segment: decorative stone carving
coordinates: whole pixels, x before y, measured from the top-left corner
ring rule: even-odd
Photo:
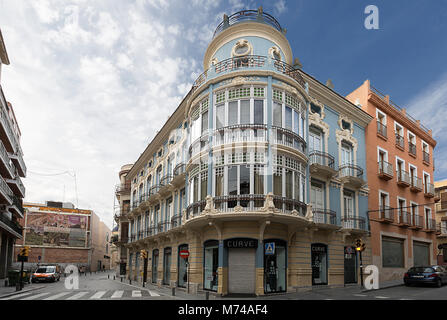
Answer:
[[[231,84],[237,86],[245,84],[247,80],[246,78],[239,76],[234,78],[233,77]]]
[[[250,44],[248,40],[245,39],[241,39],[237,41],[235,45],[232,49],[232,56],[235,57],[248,55],[252,55],[253,49],[252,45]],[[236,53],[237,48],[243,47],[246,46],[247,46],[247,50],[244,52],[240,53]]]
[[[308,219],[308,220],[313,222],[313,217],[312,204],[308,204],[307,206],[307,210],[306,213],[305,218]]]
[[[353,126],[353,121],[342,115],[340,115],[338,120],[338,124],[339,126],[342,131],[346,131],[350,132],[351,136],[353,134],[353,130],[354,124]],[[343,121],[350,123],[350,130],[347,129],[343,129],[342,122]]]
[[[269,192],[266,196],[264,206],[261,210],[261,211],[266,212],[276,212],[274,213],[280,212],[280,210],[275,208],[274,201],[274,196],[272,192]]]
[[[243,207],[239,205],[238,205],[234,208],[234,212],[243,212]]]
[[[217,211],[214,206],[213,196],[207,195],[206,200],[206,204],[204,209],[202,213],[203,214],[207,214],[216,213]]]
[[[186,209],[183,209],[182,214],[182,219],[181,217],[182,223],[182,225],[186,223]]]

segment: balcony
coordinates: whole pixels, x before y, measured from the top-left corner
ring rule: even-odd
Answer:
[[[398,171],[397,180],[397,184],[400,186],[404,187],[408,187],[411,185],[411,181],[409,173],[407,171],[401,170],[402,171]]]
[[[186,171],[185,172],[186,167],[184,163],[179,163],[181,164],[177,164],[173,171],[173,177],[171,182],[172,184],[173,185],[177,187],[184,185],[185,181],[185,177]]]
[[[379,121],[377,121],[377,135],[385,140],[387,140],[387,126],[383,124]]]
[[[190,205],[186,209],[186,224],[192,224],[196,227],[202,227],[208,224],[210,219],[218,219],[221,221],[231,221],[244,220],[259,221],[260,218],[269,216],[269,220],[285,224],[296,225],[308,225],[310,222],[305,217],[307,205],[297,200],[272,195],[259,195],[247,194],[241,195],[219,196],[214,198],[212,206],[205,210],[207,204],[205,200],[198,201]]]
[[[360,167],[356,165],[352,164],[344,164],[339,167],[339,177],[342,181],[344,183],[352,186],[355,188],[359,188],[366,183],[364,179],[363,178],[363,169]]]
[[[119,194],[130,194],[131,185],[130,182],[126,182],[125,184],[120,184],[116,186],[116,193]]]
[[[423,162],[428,165],[430,164],[430,157],[429,153],[428,153],[424,151],[422,151],[423,158]]]
[[[411,213],[411,222],[410,227],[413,229],[422,229],[423,225],[422,224],[422,218],[418,215],[412,215]]]
[[[173,178],[173,176],[169,174],[167,174],[160,179],[160,185],[159,192],[162,196],[166,195],[170,193],[172,188],[171,184],[170,184]]]
[[[180,227],[182,223],[182,215],[180,214],[178,215],[174,215],[171,219],[171,224],[172,228]]]
[[[386,205],[382,206],[381,205],[379,212],[379,220],[386,223],[393,223],[395,219],[394,214],[394,209],[388,206],[384,206]]]
[[[318,151],[312,151],[309,155],[310,174],[315,175],[322,175],[326,178],[330,178],[334,176],[337,172],[335,169],[335,162],[334,157],[327,153]]]
[[[10,158],[8,153],[2,141],[0,139],[0,172],[2,176],[8,178],[13,179],[15,175],[14,174],[14,165],[10,162]]]
[[[428,198],[433,198],[435,195],[434,184],[429,183],[425,183],[424,186],[424,196]]]
[[[396,138],[396,143],[395,141],[396,147],[397,147],[401,149],[403,152],[404,150],[404,137],[399,135],[398,133],[395,134]]]
[[[215,130],[213,136],[213,146],[219,146],[224,144],[235,143],[244,143],[248,142],[263,143],[267,143],[267,126],[262,124],[242,124],[240,125],[234,125],[220,128]]]
[[[271,71],[287,76],[296,81],[299,86],[305,89],[305,82],[300,70],[284,62],[267,56],[249,55],[244,56],[228,58],[213,65],[202,73],[194,82],[192,88],[192,92],[194,92],[200,88],[206,82],[220,76],[236,71],[251,70],[255,71],[256,70],[268,72]]]
[[[13,192],[4,179],[0,176],[0,204],[4,204],[11,205],[13,202],[12,197],[13,199],[14,194]]]
[[[393,165],[387,162],[383,161],[379,162],[378,161],[378,166],[379,170],[378,174],[381,179],[385,180],[389,180],[393,178],[393,173],[394,173],[393,169]]]
[[[217,27],[213,35],[213,39],[220,33],[231,26],[238,23],[250,21],[262,23],[269,25],[278,31],[283,32],[283,30],[280,25],[278,21],[271,15],[259,10],[244,10],[235,13],[227,17],[224,17],[224,19]]]
[[[118,207],[115,208],[115,211],[114,218],[117,223],[119,220],[123,220],[123,221],[127,220],[128,215],[130,211],[130,206],[125,206],[124,208]]]
[[[7,182],[14,194],[22,198],[26,197],[25,196],[25,188],[19,176],[16,176],[15,179],[5,179],[6,183]]]
[[[19,218],[23,218],[24,216],[24,212],[23,203],[22,199],[18,197],[13,195],[12,198],[12,205],[9,206],[8,209],[11,213],[16,214]]]
[[[2,213],[0,213],[0,227],[2,232],[6,230],[7,231],[16,237],[21,239],[23,236],[23,228],[21,227],[17,221],[13,221],[9,219]]]
[[[8,152],[13,153],[20,152],[21,154],[21,149],[19,143],[19,139],[16,135],[12,129],[12,124],[10,120],[9,116],[6,111],[6,107],[7,103],[0,85],[0,140],[4,142],[5,147]]]
[[[152,204],[153,203],[157,202],[160,196],[158,192],[159,192],[161,186],[158,184],[155,185],[149,188],[148,194],[147,201]]]
[[[425,226],[424,231],[427,232],[436,232],[436,220],[432,219],[426,219],[425,222]]]
[[[27,169],[22,156],[18,150],[16,153],[9,153],[9,156],[17,169],[19,176],[24,177],[26,176],[26,173]]]
[[[366,219],[362,217],[346,216],[341,219],[343,229],[346,229],[351,231],[355,233],[363,233],[367,231],[366,228]]]
[[[409,145],[409,154],[414,157],[416,157],[416,145],[410,142],[408,143]]]
[[[407,212],[400,209],[399,210],[398,214],[399,218],[398,224],[403,227],[406,227],[411,226],[412,222],[411,221],[411,214]]]
[[[170,230],[171,228],[171,222],[169,221],[165,221],[158,223],[158,232],[166,232]]]
[[[423,190],[422,185],[422,179],[419,178],[415,176],[413,176],[412,178],[411,176],[411,181],[410,190],[414,192],[421,192]]]
[[[338,224],[337,226],[337,221],[336,212],[332,210],[326,209],[314,208],[312,209],[313,217],[313,221],[315,224],[322,225],[328,225],[332,227],[333,228],[339,228]]]
[[[306,143],[304,139],[294,132],[290,130],[283,128],[274,126],[272,127],[273,137],[273,143],[283,145],[299,151],[303,153],[307,152],[306,151]]]
[[[447,238],[447,223],[444,221],[440,221],[442,222],[437,224],[437,228],[436,233],[437,231],[437,237],[440,238]]]

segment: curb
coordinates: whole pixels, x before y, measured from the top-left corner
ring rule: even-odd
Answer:
[[[32,288],[30,289],[17,291],[3,295],[0,296],[0,299],[7,297],[14,296],[12,295],[17,295],[23,293],[25,293],[31,291],[38,290],[44,288],[44,286],[39,286],[41,287]]]

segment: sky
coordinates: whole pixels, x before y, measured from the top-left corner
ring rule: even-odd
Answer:
[[[203,72],[202,61],[205,50],[224,14],[263,6],[264,11],[274,16],[286,31],[295,57],[299,58],[305,71],[324,83],[330,78],[337,92],[345,96],[369,79],[374,87],[389,95],[393,101],[431,130],[438,143],[435,150],[436,165],[435,180],[447,179],[447,144],[441,136],[447,126],[447,86],[447,0],[426,1],[346,0],[287,1],[221,0],[126,0],[0,0],[0,25],[11,64],[2,69],[2,86],[7,100],[12,103],[22,135],[21,143],[28,172],[24,181],[27,202],[44,202],[48,200],[71,202],[80,208],[94,210],[111,229],[113,222],[113,208],[117,203],[114,192],[119,181],[118,174],[122,165],[135,162],[189,90],[195,79]],[[363,24],[369,14],[364,11],[368,5],[375,5],[379,11],[379,30],[367,30]]]

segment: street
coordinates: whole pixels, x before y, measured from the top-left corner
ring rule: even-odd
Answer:
[[[113,280],[114,273],[101,272],[79,276],[79,288],[75,290],[69,290],[65,288],[65,278],[61,277],[60,281],[53,283],[34,283],[25,286],[24,290],[35,289],[27,292],[18,292],[13,295],[0,297],[0,300],[170,300],[174,299],[205,300],[205,296],[203,292],[196,295],[188,294],[183,290],[177,288],[174,296],[172,296],[172,289],[164,287],[158,288],[149,283],[145,288],[137,284],[131,284],[127,281],[122,282],[117,279]],[[402,285],[378,290],[365,291],[356,286],[340,288],[314,287],[312,291],[264,296],[259,298],[251,297],[219,297],[211,294],[208,299],[215,300],[299,300],[447,300],[447,284],[440,288],[428,286],[415,286],[407,287]]]
[[[59,281],[52,283],[35,283],[26,285],[24,289],[39,288],[39,289],[22,293],[18,293],[14,295],[2,298],[0,300],[89,300],[100,299],[105,300],[109,299],[118,300],[140,300],[155,299],[160,300],[177,298],[169,296],[155,289],[155,287],[150,288],[143,288],[125,283],[118,280],[113,280],[113,273],[102,272],[79,276],[79,289],[73,290],[67,290],[65,287],[65,278],[62,276]]]

